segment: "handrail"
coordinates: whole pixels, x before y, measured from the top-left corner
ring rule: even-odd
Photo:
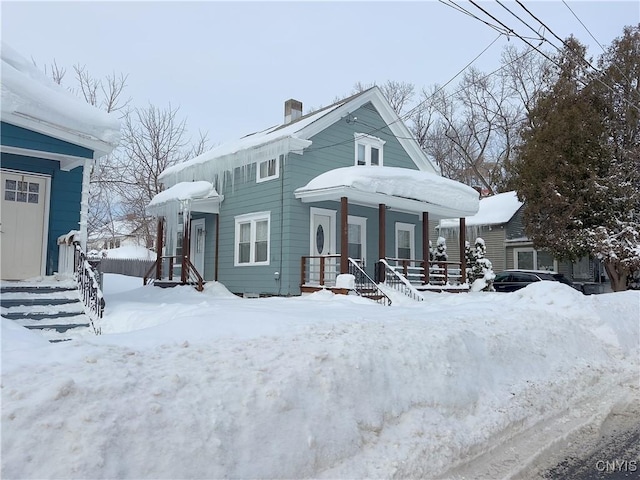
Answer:
[[[186,277],[184,281],[180,282],[184,284],[193,283],[198,291],[203,291],[205,282],[203,278],[191,261],[187,258],[183,258],[183,264],[186,268]],[[154,282],[152,280],[160,280],[160,278],[153,278],[158,276],[153,274],[154,271],[157,271],[158,259],[156,259],[153,264],[145,274],[143,281],[143,286]],[[181,257],[173,256],[162,256],[159,260],[169,259],[169,280],[173,280],[173,266],[175,265],[174,260]]]
[[[387,262],[394,262],[398,265],[394,266],[389,264],[390,268],[416,285],[417,281],[410,277],[420,277],[420,285],[447,285],[452,280],[462,283],[462,271],[461,262],[453,261],[433,261],[425,262],[421,260],[413,259],[408,259],[392,258],[386,257]],[[428,268],[424,267],[428,264]]]
[[[202,292],[204,289],[204,280],[196,268],[188,258],[185,258],[184,260],[187,267],[187,274],[190,282],[194,283],[197,291]]]
[[[405,295],[417,301],[423,301],[424,299],[423,295],[417,291],[407,278],[399,274],[395,269],[391,267],[385,259],[380,259],[380,263],[385,267],[385,277],[384,284]]]
[[[382,291],[376,283],[358,264],[354,259],[348,258],[349,263],[348,268],[349,273],[355,276],[355,290],[357,294],[365,298],[370,298],[384,305],[390,306],[392,302],[390,298]]]
[[[340,255],[334,255],[301,256],[301,269],[300,271],[301,287],[311,281],[311,274],[318,274],[317,284],[324,286],[328,283],[335,283],[335,278],[339,272],[340,262]],[[311,259],[317,259],[318,261],[317,268],[312,269],[310,263],[307,269],[307,260],[311,261]],[[333,262],[327,265],[326,260],[330,258]]]
[[[79,293],[84,305],[84,310],[89,319],[94,332],[97,336],[101,334],[101,327],[98,322],[103,316],[105,305],[105,300],[98,281],[96,277],[97,273],[88,260],[87,256],[78,241],[73,242],[75,247],[74,254],[74,276],[78,286]]]

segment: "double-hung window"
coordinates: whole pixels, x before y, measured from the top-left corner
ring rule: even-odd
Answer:
[[[385,142],[379,138],[361,133],[355,133],[355,165],[370,166],[383,166],[383,146]]]
[[[270,212],[259,212],[235,217],[235,254],[234,262],[235,266],[254,265],[269,265],[270,239]]]
[[[348,215],[348,256],[356,260],[360,260],[364,264],[366,253],[366,217],[357,217]]]
[[[280,156],[276,156],[276,157],[266,160],[257,163],[257,171],[256,182],[258,183],[269,180],[274,179],[279,177],[279,172]]]
[[[396,257],[402,259],[413,259],[415,251],[415,225],[397,222],[395,226],[396,240]]]

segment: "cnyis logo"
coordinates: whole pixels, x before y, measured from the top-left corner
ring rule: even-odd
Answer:
[[[595,467],[597,471],[602,472],[610,473],[615,472],[636,472],[638,469],[637,461],[635,460],[627,461],[629,460],[620,460],[616,459],[614,460],[608,461],[601,460],[597,461]]]

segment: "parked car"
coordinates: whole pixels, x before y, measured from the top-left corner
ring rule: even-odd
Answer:
[[[540,281],[557,281],[573,287],[573,284],[562,274],[553,271],[531,270],[506,270],[497,274],[494,280],[493,285],[497,292],[512,292],[520,289],[532,283]]]

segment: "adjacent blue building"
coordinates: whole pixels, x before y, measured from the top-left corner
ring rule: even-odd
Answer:
[[[1,156],[1,199],[0,235],[2,267],[1,276],[3,280],[22,280],[63,272],[69,265],[59,265],[59,238],[75,231],[75,238],[86,244],[89,177],[95,161],[113,150],[119,142],[119,120],[85,103],[49,79],[32,64],[3,42],[1,54],[2,59]]]

